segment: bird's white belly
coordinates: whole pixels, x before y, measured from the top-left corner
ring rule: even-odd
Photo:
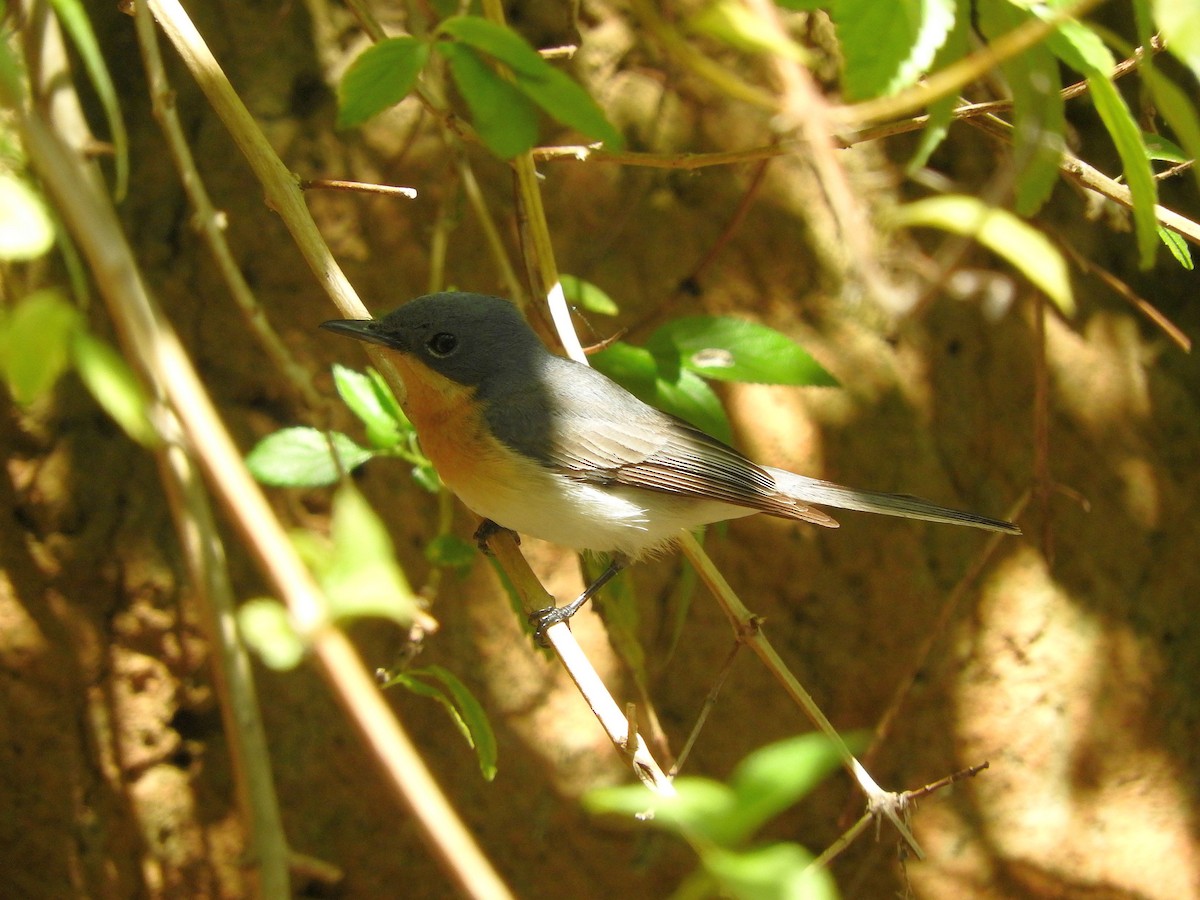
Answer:
[[[620,552],[633,559],[656,550],[675,539],[680,531],[708,523],[753,514],[753,510],[725,503],[622,486],[600,486],[577,481],[550,471],[533,462],[527,462],[518,477],[449,486],[470,510],[511,530],[573,549]]]

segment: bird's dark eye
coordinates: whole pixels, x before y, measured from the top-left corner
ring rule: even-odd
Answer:
[[[458,344],[458,340],[456,336],[452,334],[444,332],[439,332],[431,337],[426,344],[429,350],[434,356],[441,357],[446,357],[452,354],[457,348]]]

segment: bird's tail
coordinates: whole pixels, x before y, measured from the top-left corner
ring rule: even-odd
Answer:
[[[783,470],[769,467],[763,467],[773,477],[780,492],[801,502],[948,524],[962,525],[1011,534],[1021,534],[1020,528],[1011,523],[937,505],[914,496],[851,489],[829,482],[810,478]]]

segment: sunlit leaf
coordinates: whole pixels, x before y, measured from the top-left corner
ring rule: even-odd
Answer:
[[[391,619],[406,627],[411,622],[417,610],[417,600],[395,558],[392,542],[383,523],[358,491],[350,483],[343,483],[334,495],[331,523],[333,550],[328,566],[316,574],[325,591],[333,618],[376,616]]]
[[[238,627],[245,641],[260,657],[268,667],[278,670],[288,670],[294,668],[304,657],[305,645],[295,628],[288,610],[278,601],[266,597],[245,601],[237,610]]]
[[[364,424],[370,444],[375,448],[392,448],[401,440],[401,423],[394,417],[377,388],[377,382],[368,375],[340,365],[336,364],[332,368],[335,386],[342,399],[350,409]]]
[[[657,330],[647,341],[646,348],[657,357],[676,356],[681,366],[707,378],[725,381],[796,385],[836,385],[836,380],[800,346],[781,332],[761,324],[738,318],[718,316],[689,316],[672,320]]]
[[[1200,78],[1200,6],[1193,0],[1153,0],[1152,6],[1155,20],[1162,34],[1167,49],[1180,60],[1190,67],[1196,78]]]
[[[79,329],[74,336],[71,347],[73,363],[82,381],[100,405],[132,439],[145,446],[157,445],[159,438],[149,418],[149,400],[141,383],[123,357],[107,343]]]
[[[41,290],[30,295],[17,304],[5,321],[5,349],[3,363],[5,376],[14,399],[20,404],[28,405],[48,391],[68,367],[73,336],[81,326],[80,313],[55,290]]]
[[[958,95],[951,93],[933,100],[928,107],[929,120],[922,132],[920,140],[912,158],[905,169],[910,174],[925,166],[932,154],[945,138],[953,118],[953,111],[959,102]],[[972,15],[970,0],[956,0],[955,23],[935,57],[929,71],[934,72],[946,67],[962,58],[969,52],[971,35]]]
[[[412,90],[429,54],[428,44],[410,36],[387,38],[371,46],[358,56],[347,70],[338,86],[339,108],[336,127],[343,129],[355,127],[404,99]]]
[[[374,451],[360,446],[347,436],[337,432],[325,432],[305,427],[292,427],[275,432],[262,439],[247,455],[246,462],[253,476],[262,483],[278,487],[314,487],[336,483],[342,476],[373,457]]]
[[[475,750],[482,775],[488,781],[493,780],[496,774],[498,750],[495,737],[483,707],[465,685],[450,671],[440,666],[433,666],[397,673],[384,687],[400,685],[414,693],[434,699],[442,705],[471,747]]]
[[[594,284],[572,275],[561,275],[560,280],[566,301],[573,306],[577,306],[589,312],[604,315],[616,315],[619,311],[617,304],[601,289]]]
[[[701,860],[705,869],[715,880],[724,896],[762,900],[838,900],[839,894],[832,876],[826,868],[812,868],[813,855],[796,843],[782,842],[761,847],[733,850],[721,847],[701,850]]]
[[[926,72],[954,25],[956,8],[954,0],[891,0],[885,3],[874,0],[838,0],[830,6],[844,60],[843,84],[848,99],[857,100],[889,94],[911,85]]]
[[[1159,225],[1158,232],[1159,238],[1179,264],[1188,271],[1193,271],[1194,263],[1191,257],[1190,248],[1186,240],[1180,235]]]
[[[34,259],[44,254],[53,246],[55,234],[53,223],[40,196],[26,183],[12,174],[0,171],[0,260],[17,261]]]
[[[973,238],[1009,262],[1045,293],[1066,316],[1074,313],[1075,305],[1066,264],[1061,254],[1045,236],[1014,215],[1004,210],[988,206],[977,198],[961,195],[945,195],[922,200],[899,207],[893,214],[893,223],[900,227],[932,227]]]

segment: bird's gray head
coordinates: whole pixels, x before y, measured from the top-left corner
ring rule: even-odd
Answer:
[[[418,358],[431,369],[460,384],[477,388],[485,379],[503,376],[506,368],[526,366],[531,355],[548,352],[512,303],[497,297],[463,292],[445,292],[419,297],[378,320],[334,320],[321,324],[324,328]]]

